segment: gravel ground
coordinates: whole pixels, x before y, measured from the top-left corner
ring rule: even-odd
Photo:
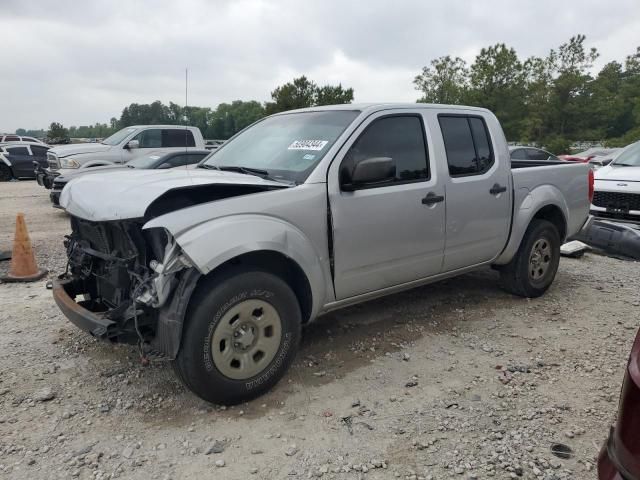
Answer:
[[[31,284],[1,284],[0,294],[0,478],[25,479],[79,478],[84,479],[246,478],[425,479],[461,478],[594,479],[596,456],[616,413],[619,390],[632,340],[640,323],[640,264],[589,254],[580,259],[562,259],[556,282],[542,299],[528,300],[514,297],[499,290],[496,272],[486,270],[329,314],[305,330],[302,346],[292,370],[272,392],[248,404],[226,409],[200,401],[177,381],[168,362],[142,366],[135,348],[100,343],[79,331],[60,314],[42,280]],[[50,277],[64,270],[63,235],[69,231],[67,215],[50,207],[47,191],[30,181],[0,184],[0,250],[11,247],[16,212],[24,211],[40,266],[50,269]],[[556,458],[549,450],[554,441],[568,445],[574,453],[567,459]],[[0,275],[9,267],[1,262]]]

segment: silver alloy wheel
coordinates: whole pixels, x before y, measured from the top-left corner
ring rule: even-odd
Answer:
[[[529,276],[534,281],[540,281],[546,274],[550,267],[552,258],[551,243],[545,237],[538,239],[534,244],[529,259]]]
[[[280,346],[282,334],[282,325],[280,317],[275,308],[267,302],[257,299],[249,299],[236,304],[227,311],[214,330],[211,343],[211,351],[214,364],[219,371],[228,378],[236,380],[245,380],[259,374],[268,366],[275,356]]]

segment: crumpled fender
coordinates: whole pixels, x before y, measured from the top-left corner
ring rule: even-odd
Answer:
[[[531,191],[525,188],[522,188],[515,192],[516,209],[514,214],[510,237],[506,247],[494,263],[498,265],[503,265],[508,263],[513,257],[517,251],[520,245],[527,228],[536,213],[541,209],[547,206],[552,205],[558,207],[561,211],[567,224],[569,219],[569,209],[564,196],[558,188],[552,185],[546,184],[537,187]],[[521,204],[516,203],[522,198]]]
[[[326,285],[320,256],[303,232],[290,223],[278,218],[262,214],[238,214],[216,218],[196,225],[192,228],[174,233],[169,225],[174,225],[170,217],[186,214],[183,210],[161,216],[146,223],[144,229],[162,227],[167,229],[195,267],[203,274],[207,274],[225,262],[240,255],[257,251],[275,251],[293,260],[304,272],[311,287],[313,299],[312,318],[317,314],[326,296]]]

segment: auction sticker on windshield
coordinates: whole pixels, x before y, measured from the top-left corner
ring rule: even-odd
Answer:
[[[288,150],[304,150],[319,151],[323,149],[329,142],[325,140],[295,140],[290,146],[289,144]]]

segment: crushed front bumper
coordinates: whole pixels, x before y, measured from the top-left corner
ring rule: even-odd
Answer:
[[[82,330],[89,333],[96,338],[104,339],[108,339],[117,326],[116,322],[98,313],[95,313],[83,307],[81,303],[78,303],[74,300],[79,293],[78,285],[78,281],[72,279],[58,278],[53,280],[53,296],[56,303],[65,316],[75,325]]]

